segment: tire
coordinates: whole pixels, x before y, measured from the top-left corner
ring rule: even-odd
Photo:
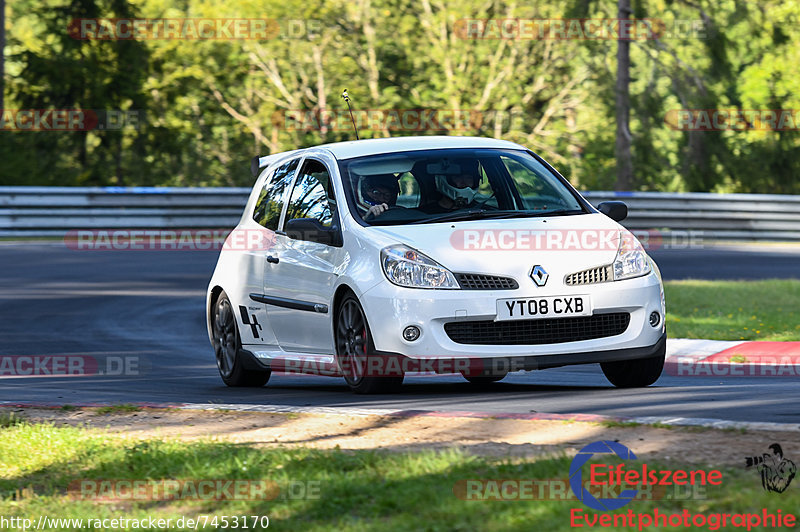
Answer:
[[[245,370],[241,349],[241,342],[234,312],[228,296],[222,291],[212,309],[211,323],[213,343],[218,370],[223,381],[229,387],[260,387],[265,385],[271,376],[271,371],[267,370],[261,371]]]
[[[355,296],[348,293],[337,308],[336,321],[334,329],[337,364],[351,390],[358,394],[368,394],[385,393],[397,390],[402,383],[404,376],[401,369],[400,375],[384,375],[384,369],[380,364],[376,375],[369,375],[367,370],[370,366],[369,361],[376,357],[375,349],[372,337],[363,309]]]
[[[615,386],[619,388],[625,388],[646,387],[656,382],[662,373],[664,365],[666,347],[664,347],[659,354],[654,357],[642,359],[629,360],[610,362],[605,362],[600,364],[603,372],[607,379]]]
[[[490,375],[483,375],[469,376],[462,372],[462,376],[469,382],[474,385],[479,386],[486,386],[495,382],[497,382],[503,379],[507,376],[507,371],[506,373]]]

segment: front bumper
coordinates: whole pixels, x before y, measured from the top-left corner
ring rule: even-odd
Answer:
[[[438,363],[426,365],[406,361],[401,363],[402,367],[414,370],[425,370],[442,373],[463,372],[475,375],[500,375],[510,372],[539,370],[564,366],[633,360],[663,356],[666,351],[667,335],[665,331],[654,345],[636,348],[608,350],[604,351],[550,355],[479,358],[474,357],[450,360],[444,363],[437,359]],[[394,353],[377,352],[376,355],[386,360],[393,357],[410,358]]]
[[[667,335],[665,331],[654,345],[642,347],[566,354],[481,358],[472,357],[448,360],[444,361],[438,358],[434,361],[428,359],[427,364],[401,354],[377,351],[373,354],[384,362],[378,367],[391,367],[391,363],[386,362],[392,359],[396,360],[395,367],[405,370],[440,373],[453,373],[462,372],[474,375],[498,375],[522,370],[526,371],[546,369],[570,365],[587,364],[642,359],[665,355]],[[243,349],[238,353],[246,370],[254,371],[270,371],[271,365],[257,358],[252,352]],[[324,371],[319,370],[325,365],[320,364],[316,372],[328,376],[342,376],[335,365],[326,366]],[[394,375],[400,375],[399,371]]]
[[[665,331],[654,345],[644,347],[591,352],[534,356],[530,357],[496,358],[482,361],[482,365],[487,373],[497,374],[504,371],[535,370],[552,368],[573,365],[598,363],[642,359],[665,355],[667,335]]]
[[[509,357],[529,357],[541,360],[536,363],[530,362],[531,369],[572,364],[617,360],[612,353],[635,353],[629,358],[647,358],[647,352],[635,350],[654,348],[665,334],[661,284],[655,272],[642,277],[621,281],[579,286],[556,285],[547,291],[531,287],[508,290],[487,291],[469,290],[423,290],[398,287],[387,282],[380,283],[363,294],[361,299],[377,351],[398,354],[411,359],[501,359]],[[459,344],[450,339],[444,328],[445,323],[463,320],[493,320],[496,315],[496,303],[497,299],[571,295],[587,294],[591,296],[594,314],[625,312],[630,313],[630,323],[622,334],[586,340],[534,345],[493,345]],[[422,334],[416,341],[408,342],[402,336],[402,330],[411,324],[421,328]],[[656,328],[649,325],[648,318],[653,310],[661,313],[661,322]],[[601,359],[595,360],[590,356],[596,353]]]

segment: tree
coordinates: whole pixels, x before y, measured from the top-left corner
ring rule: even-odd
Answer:
[[[617,74],[615,94],[616,98],[616,131],[615,154],[617,169],[617,179],[615,185],[616,190],[624,191],[632,189],[634,174],[631,147],[632,139],[629,125],[630,117],[630,97],[629,93],[630,77],[630,34],[624,30],[623,19],[629,19],[631,14],[630,0],[618,0],[618,16],[619,32],[617,40]]]
[[[23,66],[10,87],[16,104],[25,109],[141,110],[146,108],[146,96],[142,90],[148,63],[148,51],[139,41],[100,41],[75,39],[66,31],[68,21],[79,18],[132,17],[133,10],[126,0],[72,0],[66,5],[37,5],[29,11],[39,23],[36,48],[28,46],[13,58]],[[29,158],[32,172],[48,180],[69,175],[68,183],[89,185],[110,183],[125,184],[125,174],[128,169],[122,162],[125,157],[136,153],[140,147],[134,140],[125,143],[125,131],[95,131],[51,132],[24,132],[42,155]]]
[[[5,88],[5,8],[5,0],[0,0],[0,110],[5,108],[4,100]]]

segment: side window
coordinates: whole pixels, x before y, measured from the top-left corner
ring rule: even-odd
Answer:
[[[397,201],[397,205],[408,208],[415,208],[419,206],[420,202],[420,189],[418,181],[411,172],[404,172],[398,179],[398,183],[400,191]]]
[[[309,159],[305,163],[292,191],[285,221],[301,218],[311,218],[319,220],[322,225],[326,227],[332,226],[336,210],[336,205],[329,173],[324,164],[318,161]]]
[[[500,157],[503,163],[511,176],[524,203],[522,208],[532,210],[581,209],[581,207],[566,189],[556,182],[555,178],[543,167],[535,167],[524,164],[509,157]],[[538,162],[534,164],[539,166]]]
[[[487,176],[486,169],[483,163],[480,163],[480,167],[479,172],[481,179],[480,185],[478,191],[478,193],[483,195],[487,197],[495,195],[495,192]]]
[[[253,215],[253,219],[261,225],[273,231],[277,230],[283,205],[288,189],[299,163],[299,159],[293,159],[278,168],[268,180],[264,188],[260,193]]]

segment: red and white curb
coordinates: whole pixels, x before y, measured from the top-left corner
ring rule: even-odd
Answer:
[[[669,338],[667,341],[667,347],[666,356],[668,360],[680,357],[689,357],[701,360],[709,356],[737,346],[746,342],[742,341],[726,341],[695,339],[675,339]]]
[[[668,339],[666,361],[664,372],[668,375],[683,377],[800,377],[800,342],[760,341],[724,341],[681,339]]]

